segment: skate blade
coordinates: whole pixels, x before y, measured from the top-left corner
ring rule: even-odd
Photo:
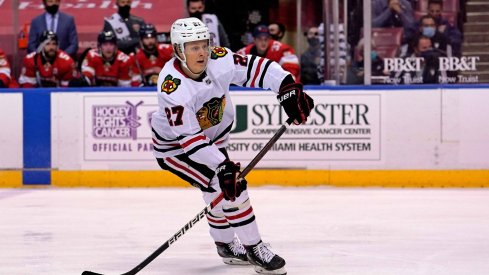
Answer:
[[[281,269],[271,270],[267,270],[259,266],[254,266],[255,271],[260,274],[265,274],[282,275],[286,275],[287,273],[284,267],[280,268]]]
[[[225,264],[234,265],[249,265],[251,264],[247,261],[245,261],[233,258],[222,258],[222,259]]]

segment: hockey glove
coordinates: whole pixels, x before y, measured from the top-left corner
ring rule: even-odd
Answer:
[[[232,201],[235,201],[236,198],[240,196],[242,191],[246,190],[247,181],[243,178],[237,178],[240,170],[240,163],[236,163],[226,160],[217,167],[216,172],[219,182],[220,187],[224,195],[224,199]]]
[[[311,110],[314,106],[314,102],[312,98],[306,94],[303,90],[303,85],[300,83],[293,83],[282,86],[277,97],[279,102],[288,116],[289,118],[293,119],[294,124],[298,125],[306,122]]]

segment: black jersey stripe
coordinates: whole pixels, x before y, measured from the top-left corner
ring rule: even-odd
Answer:
[[[167,149],[163,149],[157,148],[157,147],[153,145],[153,149],[156,151],[164,153],[167,152],[179,149],[181,149],[181,147],[177,146],[176,146],[172,148]]]
[[[250,81],[251,73],[255,59],[257,58],[255,57],[257,56],[253,55],[250,60],[248,64],[247,77],[246,81],[243,86],[244,87],[246,87],[247,86],[249,81]]]
[[[255,222],[255,217],[254,214],[251,218],[241,222],[237,223],[232,223],[228,221],[230,225],[230,226],[234,227],[238,227],[246,225],[252,223],[254,220]]]
[[[196,146],[190,150],[189,151],[188,150],[186,154],[189,156],[193,154],[199,150],[208,146],[212,144],[211,142],[207,143],[204,143]]]
[[[217,141],[227,134],[228,133],[230,132],[234,121],[232,121],[229,126],[225,128],[223,132],[218,135],[217,137],[212,140],[212,144],[213,143]]]
[[[189,183],[193,186],[202,190],[206,189],[208,187],[203,186],[201,183],[184,173],[178,170],[174,169],[165,163],[163,159],[159,158],[158,157],[157,161],[159,165],[162,169],[167,170],[176,175],[185,181]]]
[[[261,88],[263,88],[263,84],[264,78],[266,74],[268,68],[272,62],[272,60],[268,60],[261,74],[261,75],[258,85]]]
[[[182,135],[177,137],[177,141],[178,139],[179,141],[186,138],[193,136],[195,136],[203,132],[202,128],[201,130],[195,133],[196,134],[188,135]]]
[[[214,170],[203,164],[198,163],[190,159],[187,155],[188,154],[181,154],[181,155],[174,156],[179,160],[185,163],[202,174],[204,176],[210,181],[214,176],[215,173]]]
[[[156,132],[154,128],[152,128],[152,131],[155,135],[157,139],[161,141],[168,142],[176,141],[178,139],[170,139],[172,140],[166,139],[162,137]]]

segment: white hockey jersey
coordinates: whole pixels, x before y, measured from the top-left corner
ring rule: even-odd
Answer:
[[[246,87],[259,87],[278,92],[283,79],[291,73],[284,71],[279,64],[265,58],[249,55],[245,56],[236,54],[226,48],[214,47],[211,52],[206,71],[199,80],[194,80],[186,76],[181,68],[180,61],[174,57],[167,63],[159,74],[157,87],[159,109],[153,115],[151,120],[154,148],[153,152],[156,158],[165,158],[185,153],[189,158],[214,170],[226,158],[217,148],[227,147],[230,132],[234,119],[234,110],[229,91],[230,84]]]

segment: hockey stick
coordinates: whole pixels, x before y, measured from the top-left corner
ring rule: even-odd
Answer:
[[[141,263],[128,272],[121,274],[124,275],[132,275],[136,274],[140,271],[174,243],[189,230],[199,221],[204,218],[206,214],[210,212],[223,198],[223,193],[221,192],[218,196],[201,211],[191,220],[186,224],[176,233]],[[240,174],[239,176],[243,178],[249,173],[270,149],[273,146],[286,130],[287,126],[291,124],[293,120],[289,119],[287,120],[287,124],[282,125],[279,129],[274,135]],[[89,271],[84,271],[81,275],[102,275],[102,274]]]

